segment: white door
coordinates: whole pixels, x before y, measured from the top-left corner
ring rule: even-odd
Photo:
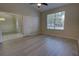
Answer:
[[[30,16],[23,16],[23,31],[24,35],[31,35],[32,31],[32,21],[30,20],[32,20]]]

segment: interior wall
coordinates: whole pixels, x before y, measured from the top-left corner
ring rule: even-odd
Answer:
[[[23,3],[2,3],[2,4],[0,4],[0,11],[3,11],[3,12],[10,12],[10,13],[18,14],[21,15],[26,18],[23,18],[25,22],[24,22],[24,24],[22,24],[22,31],[24,33],[25,36],[28,33],[28,36],[31,33],[31,34],[35,34],[35,33],[38,34],[39,33],[39,25],[40,25],[40,22],[39,22],[39,12],[35,10],[34,8],[32,8],[28,4],[23,4]],[[28,33],[28,30],[29,30],[29,33]],[[26,23],[28,23],[27,25]],[[28,28],[28,27],[30,27]],[[26,21],[25,21],[26,20]],[[28,27],[27,26],[28,26]],[[19,30],[19,29],[18,30]],[[26,33],[26,34],[25,33]]]
[[[23,16],[21,15],[15,15],[16,23],[16,32],[21,33],[22,33],[22,28],[23,20]]]
[[[40,14],[41,20],[41,26],[40,24],[41,28],[41,34],[46,34],[60,37],[69,38],[74,39],[78,39],[79,37],[78,38],[79,34],[79,4],[71,4],[61,7],[50,10],[43,12]],[[60,31],[62,30],[46,30],[46,15],[50,13],[60,12],[61,11],[65,11],[65,19],[64,26],[64,30]]]

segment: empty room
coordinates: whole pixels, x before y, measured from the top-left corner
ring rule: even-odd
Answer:
[[[0,3],[0,56],[78,56],[79,54],[79,4],[77,3]]]

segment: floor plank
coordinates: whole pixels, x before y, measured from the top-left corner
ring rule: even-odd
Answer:
[[[11,40],[5,41],[1,44],[0,45],[0,55],[3,56],[78,56],[78,45],[77,40],[69,39],[65,39],[57,37],[48,36],[44,35],[38,35],[40,36],[32,37],[26,37],[14,40]]]

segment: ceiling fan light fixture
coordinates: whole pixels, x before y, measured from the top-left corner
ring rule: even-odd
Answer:
[[[42,4],[41,3],[37,3],[37,6],[41,6]]]
[[[35,4],[39,9],[42,5],[47,6],[49,5],[47,3],[30,3],[31,5]]]

